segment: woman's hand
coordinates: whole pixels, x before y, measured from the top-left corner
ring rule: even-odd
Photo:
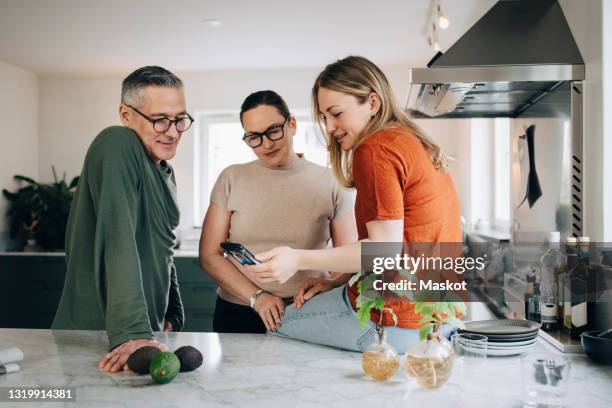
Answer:
[[[338,286],[338,284],[335,280],[320,278],[309,278],[305,280],[298,292],[294,297],[294,305],[297,309],[301,308],[306,301],[310,299],[317,294],[323,292],[328,291]]]
[[[254,308],[262,320],[268,331],[276,331],[281,324],[285,309],[285,305],[282,298],[266,292],[258,296],[255,303]]]
[[[300,262],[299,251],[286,246],[284,247],[278,247],[266,252],[255,255],[256,259],[263,263],[252,265],[245,266],[245,271],[255,277],[262,282],[273,282],[284,283],[290,279],[300,268],[299,266]]]

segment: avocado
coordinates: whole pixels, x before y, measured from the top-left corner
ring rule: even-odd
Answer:
[[[156,383],[161,384],[165,384],[171,382],[179,373],[181,364],[178,358],[174,353],[168,352],[160,352],[151,360],[149,370],[151,376]]]
[[[193,371],[202,365],[203,361],[203,356],[199,350],[191,346],[183,346],[178,349],[174,352],[180,361],[181,366],[180,371],[183,372]]]
[[[130,370],[138,374],[145,374],[149,373],[149,368],[151,360],[159,353],[161,352],[158,348],[150,346],[145,346],[140,348],[130,355],[127,361],[127,364]]]

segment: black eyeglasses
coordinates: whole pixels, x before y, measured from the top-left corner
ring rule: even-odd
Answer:
[[[189,129],[194,121],[194,119],[187,113],[185,113],[185,116],[172,120],[166,117],[154,119],[144,114],[137,109],[130,105],[126,105],[152,124],[155,131],[159,133],[163,133],[169,130],[174,122],[177,132],[183,132]]]
[[[271,141],[275,141],[284,138],[284,127],[287,122],[289,118],[288,116],[283,122],[278,124],[274,124],[269,127],[262,133],[254,132],[244,135],[242,139],[244,140],[249,147],[254,148],[259,147],[263,142],[263,136],[267,137]]]

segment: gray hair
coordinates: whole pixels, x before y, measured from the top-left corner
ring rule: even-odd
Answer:
[[[176,88],[183,88],[183,83],[179,78],[169,71],[159,66],[145,66],[134,71],[123,80],[122,84],[121,103],[139,108],[144,104],[144,89],[149,86]]]

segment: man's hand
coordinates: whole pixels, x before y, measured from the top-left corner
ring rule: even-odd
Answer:
[[[278,247],[268,251],[255,255],[255,256],[261,263],[254,265],[245,265],[245,271],[255,277],[262,282],[271,282],[286,283],[299,269],[300,259],[298,250],[286,246],[284,247]]]
[[[268,331],[276,331],[278,327],[280,327],[284,313],[285,305],[282,298],[268,293],[263,293],[257,297],[254,308],[262,320]]]
[[[106,372],[114,373],[123,370],[129,370],[129,369],[126,363],[131,354],[142,347],[147,346],[151,346],[156,347],[162,351],[166,351],[165,345],[154,340],[144,339],[138,339],[134,340],[130,340],[117,347],[103,357],[99,364],[99,368]]]
[[[164,322],[163,331],[166,332],[171,332],[173,331],[173,327],[171,322],[167,321]]]
[[[294,297],[294,305],[297,309],[301,308],[306,301],[310,299],[317,294],[323,292],[328,291],[338,286],[338,283],[333,280],[329,279],[319,278],[310,278],[306,279],[297,293]]]

